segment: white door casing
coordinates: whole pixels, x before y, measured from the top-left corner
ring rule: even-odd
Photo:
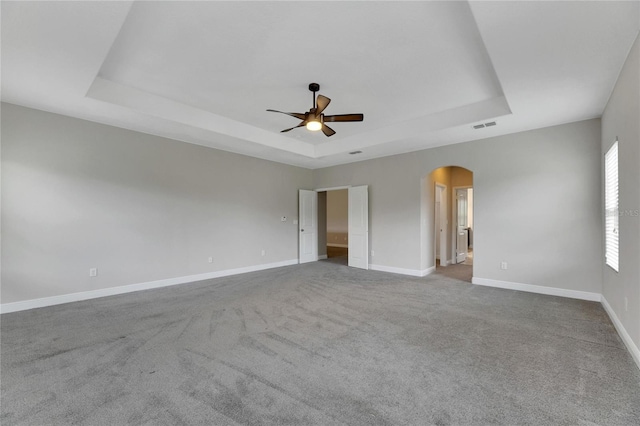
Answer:
[[[447,187],[444,185],[436,183],[436,204],[439,208],[439,212],[438,216],[439,220],[435,225],[435,231],[437,232],[439,239],[439,248],[440,266],[447,266],[448,262],[447,247],[447,226],[448,222],[447,217],[447,208],[446,195]]]
[[[299,263],[313,262],[318,260],[317,202],[317,192],[306,190],[299,190]]]
[[[440,238],[440,213],[441,205],[438,196],[438,191],[436,191],[435,212],[435,222],[434,226],[435,242],[435,248],[436,260],[440,260]]]
[[[468,210],[467,199],[467,188],[461,189],[459,188],[455,190],[456,204],[456,263],[461,263],[466,260],[468,252],[468,240],[467,217]]]
[[[348,266],[367,270],[369,265],[368,246],[368,185],[351,187],[348,190]]]

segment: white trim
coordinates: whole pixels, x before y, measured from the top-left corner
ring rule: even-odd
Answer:
[[[434,187],[434,237],[433,244],[434,252],[436,251],[438,235],[440,238],[440,243],[439,258],[442,259],[442,253],[445,253],[445,265],[440,264],[445,267],[448,263],[446,257],[448,257],[447,250],[447,233],[449,224],[448,217],[449,210],[447,200],[447,185],[434,181],[435,186]],[[438,193],[440,189],[440,211],[435,215],[435,207],[437,203]],[[439,215],[440,223],[435,223],[436,217]],[[437,231],[442,229],[445,228],[444,233],[444,242],[443,239],[443,231]],[[445,213],[443,218],[442,212],[444,208]],[[443,228],[443,220],[445,225]]]
[[[350,185],[346,186],[342,186],[326,188],[320,188],[314,190],[317,192],[323,192],[330,191],[347,189],[351,187]]]
[[[625,345],[629,351],[638,368],[640,369],[640,350],[629,335],[613,309],[611,307],[605,297],[602,294],[601,302],[605,310],[609,316],[614,326]]]
[[[320,255],[318,256],[318,260],[320,260],[327,259],[328,257],[328,255],[326,254],[322,255]]]
[[[386,272],[391,273],[399,274],[412,276],[423,277],[432,273],[435,272],[435,266],[422,270],[408,269],[402,268],[392,267],[381,265],[370,264],[369,269],[376,271]]]
[[[435,272],[436,271],[436,267],[435,265],[433,266],[428,268],[421,271],[421,275],[419,275],[423,277],[429,275]]]
[[[473,277],[472,282],[473,284],[492,287],[515,290],[541,294],[557,296],[599,302],[601,301],[601,294],[597,293],[551,287],[503,281],[483,278]]]
[[[61,295],[28,300],[3,304],[0,304],[0,314],[8,313],[49,306],[91,299],[163,287],[181,284],[186,284],[204,280],[257,271],[274,268],[298,264],[298,258],[285,261],[263,264],[193,275],[127,285]]]
[[[473,189],[473,185],[467,185],[463,186],[452,186],[452,223],[451,229],[452,233],[451,235],[452,241],[452,253],[453,259],[457,265],[458,261],[457,242],[457,233],[458,209],[457,196],[456,191],[459,189]],[[454,263],[450,260],[450,264]],[[467,251],[468,255],[468,253],[468,246]]]
[[[348,245],[346,244],[328,243],[327,242],[326,246],[331,247],[337,247],[344,248],[348,248]]]

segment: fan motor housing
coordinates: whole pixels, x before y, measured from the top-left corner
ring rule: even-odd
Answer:
[[[309,90],[313,92],[315,92],[319,91],[320,87],[321,86],[317,83],[310,83],[309,86]]]

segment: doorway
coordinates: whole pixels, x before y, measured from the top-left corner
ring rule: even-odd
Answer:
[[[425,216],[431,215],[433,227],[431,232],[425,232],[425,244],[430,246],[432,250],[427,251],[429,257],[424,267],[433,267],[437,273],[463,281],[471,282],[473,274],[473,233],[474,229],[473,218],[473,174],[470,170],[456,166],[445,166],[433,170],[425,180],[426,188],[430,188],[426,193],[428,202],[423,205],[430,210]],[[429,260],[434,263],[429,264]]]
[[[364,269],[369,269],[369,224],[368,185],[351,187],[326,188],[313,191],[305,190],[299,190],[299,263],[303,263],[325,259],[329,260],[329,250],[337,262],[344,262],[345,257],[348,266]],[[337,207],[340,211],[338,215],[331,215],[338,220],[328,228],[328,208]],[[346,193],[346,233],[344,226],[344,210],[345,194]],[[330,193],[344,189],[345,193],[337,193],[335,196]]]
[[[325,229],[326,235],[324,247],[319,247],[319,252],[324,248],[328,262],[340,264],[348,265],[348,236],[349,232],[348,225],[348,189],[339,189],[326,191],[326,208],[325,213],[326,224]]]

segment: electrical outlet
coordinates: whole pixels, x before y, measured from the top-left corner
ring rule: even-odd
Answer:
[[[501,261],[501,270],[506,270],[508,269],[508,265],[507,262],[503,261],[502,263]]]
[[[262,249],[261,254],[261,256],[265,256],[266,252],[264,249]]]
[[[375,255],[374,250],[371,250],[371,256],[373,257]]]
[[[96,277],[98,272],[97,268],[90,268],[89,272],[89,276],[92,277]]]
[[[208,263],[213,263],[213,257],[209,257],[208,259]]]
[[[293,220],[293,225],[297,225],[298,224],[298,220],[296,219]]]

